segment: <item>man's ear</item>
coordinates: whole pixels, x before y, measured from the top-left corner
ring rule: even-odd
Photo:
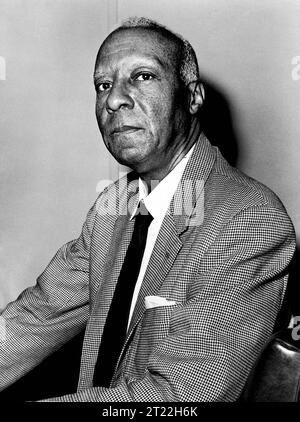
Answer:
[[[205,93],[203,84],[199,81],[195,81],[190,83],[187,88],[188,88],[189,101],[188,104],[189,108],[189,112],[193,115],[197,113],[204,103]]]

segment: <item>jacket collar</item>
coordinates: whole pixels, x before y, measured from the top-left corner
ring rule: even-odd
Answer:
[[[204,185],[211,171],[216,159],[216,149],[210,143],[202,131],[196,144],[192,155],[186,167],[178,187],[171,202],[169,211],[173,219],[178,235],[182,234],[189,226],[197,225],[198,221],[203,218],[203,208],[201,210],[202,200],[197,208],[197,202],[202,194],[203,199],[204,197]]]

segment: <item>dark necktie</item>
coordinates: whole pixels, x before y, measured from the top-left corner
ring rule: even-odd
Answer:
[[[95,367],[93,381],[94,386],[98,386],[109,387],[117,362],[125,340],[127,329],[129,314],[133,293],[140,269],[146,243],[147,234],[148,228],[152,220],[152,216],[147,211],[144,205],[140,204],[140,212],[135,217],[134,229],[132,236],[117,283],[110,308],[107,317]]]

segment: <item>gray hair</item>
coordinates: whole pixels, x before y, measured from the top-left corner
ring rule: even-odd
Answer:
[[[194,50],[190,43],[180,35],[175,33],[166,27],[160,24],[153,20],[143,17],[131,17],[126,20],[119,26],[113,32],[129,28],[148,28],[153,30],[164,36],[168,39],[174,41],[178,46],[180,50],[181,56],[179,67],[179,72],[180,78],[184,85],[186,86],[193,82],[198,81],[200,77],[199,74],[199,69],[196,55]]]

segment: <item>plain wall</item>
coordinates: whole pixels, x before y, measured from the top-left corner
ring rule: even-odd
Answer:
[[[284,202],[299,235],[300,231],[300,179],[299,175],[300,147],[299,143],[300,79],[295,64],[300,53],[300,1],[252,0],[118,0],[38,0],[2,0],[0,4],[0,55],[6,60],[6,81],[0,81],[1,202],[0,308],[16,296],[23,288],[32,284],[61,244],[77,236],[87,211],[96,197],[97,181],[117,176],[119,167],[109,156],[102,144],[94,115],[94,95],[92,77],[95,55],[99,45],[112,25],[128,16],[141,15],[154,18],[185,36],[194,46],[198,56],[201,73],[227,101],[236,138],[239,168],[272,188]]]
[[[1,229],[0,280],[0,309],[10,300],[15,298],[24,287],[34,284],[36,279],[61,245],[78,236],[87,212],[96,197],[96,187],[99,180],[109,177],[109,158],[101,139],[94,114],[95,93],[92,80],[95,56],[99,46],[107,32],[107,2],[96,0],[0,0],[0,54],[6,60],[6,81],[0,81],[0,128],[1,148],[0,225]]]

